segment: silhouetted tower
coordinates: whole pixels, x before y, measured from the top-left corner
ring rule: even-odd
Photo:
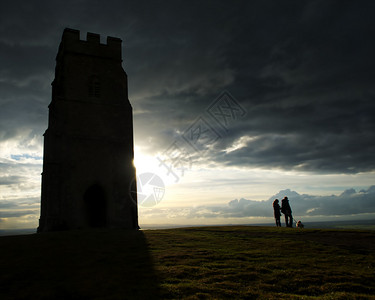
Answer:
[[[52,100],[49,106],[49,120],[48,127],[44,135],[44,155],[42,179],[41,210],[38,232],[68,229],[96,227],[138,228],[137,204],[136,198],[135,169],[134,165],[132,108],[128,99],[127,76],[122,67],[121,48],[122,40],[107,36],[107,44],[101,44],[99,34],[87,33],[87,41],[80,40],[80,31],[65,28],[56,59],[55,78],[52,84]]]

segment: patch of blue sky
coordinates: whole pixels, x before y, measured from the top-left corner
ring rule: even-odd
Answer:
[[[11,158],[18,161],[22,159],[30,159],[39,160],[43,160],[43,157],[41,156],[32,155],[28,154],[22,154],[18,155],[11,155]]]

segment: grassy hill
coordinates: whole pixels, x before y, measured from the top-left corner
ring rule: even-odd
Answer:
[[[375,231],[293,229],[249,226],[228,226],[224,227],[206,227],[140,231],[108,230],[76,231],[0,237],[0,299],[221,299],[225,298],[248,299],[375,299]]]

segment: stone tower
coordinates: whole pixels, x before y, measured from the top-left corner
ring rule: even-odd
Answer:
[[[42,179],[41,210],[38,232],[95,227],[124,228],[138,229],[138,223],[136,192],[133,141],[132,107],[128,99],[127,76],[122,67],[121,46],[122,40],[108,36],[105,44],[101,44],[99,34],[87,33],[87,41],[80,40],[80,31],[65,28],[56,59],[55,78],[52,84],[52,100],[49,106],[49,120],[48,127],[44,135],[44,155]]]

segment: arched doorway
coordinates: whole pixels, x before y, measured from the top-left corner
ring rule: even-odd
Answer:
[[[84,203],[86,215],[87,223],[89,227],[105,227],[107,224],[107,206],[104,189],[98,184],[94,184],[88,188],[84,194]]]

